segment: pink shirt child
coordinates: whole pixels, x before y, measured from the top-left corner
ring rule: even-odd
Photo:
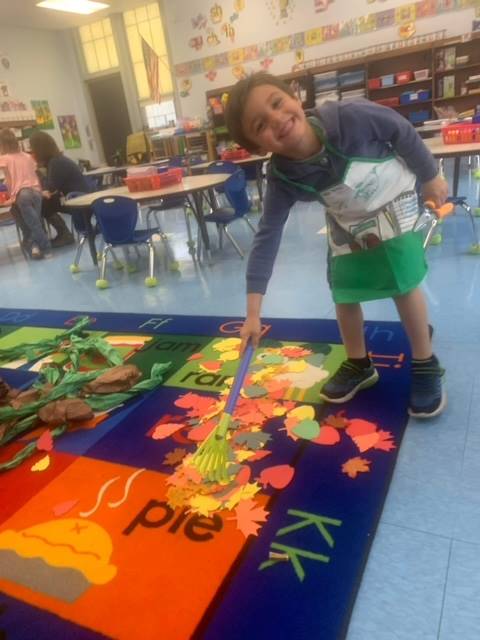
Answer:
[[[40,183],[36,173],[36,166],[35,162],[31,156],[23,151],[16,153],[11,153],[0,155],[0,168],[6,169],[6,182],[12,201],[22,188],[29,188],[41,191]]]

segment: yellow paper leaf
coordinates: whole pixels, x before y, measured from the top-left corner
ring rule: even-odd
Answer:
[[[46,470],[50,465],[50,456],[47,454],[39,460],[31,467],[31,471],[35,472],[42,471]]]
[[[253,451],[239,449],[235,451],[235,455],[236,459],[238,462],[242,462],[246,460],[255,455],[255,452]]]
[[[227,338],[213,345],[213,350],[220,352],[227,352],[235,350],[239,350],[238,349],[241,343],[241,338]]]
[[[240,355],[238,350],[233,350],[231,351],[223,352],[219,357],[220,360],[225,362],[226,361],[233,361],[239,359]]]
[[[204,516],[209,516],[213,512],[218,510],[222,507],[222,503],[218,500],[210,496],[206,495],[195,495],[189,500],[189,504],[192,510]]]
[[[231,495],[229,499],[225,504],[226,509],[232,509],[236,507],[241,501],[245,500],[249,500],[259,492],[261,488],[259,484],[255,482],[256,483],[248,483],[240,487],[238,491]]]
[[[287,413],[288,418],[295,418],[300,421],[305,420],[311,420],[315,418],[315,413],[313,407],[305,405],[303,405],[293,409]]]
[[[297,360],[299,361],[294,361],[289,363],[288,366],[288,371],[294,373],[300,373],[306,370],[307,366],[307,364],[305,360]]]
[[[281,416],[285,415],[286,411],[287,411],[285,407],[281,406],[275,406],[273,410],[273,416]]]

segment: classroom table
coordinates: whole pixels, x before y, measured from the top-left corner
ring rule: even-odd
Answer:
[[[431,152],[434,157],[442,159],[447,158],[454,158],[454,165],[453,186],[452,195],[456,196],[458,191],[458,187],[460,171],[460,162],[462,157],[480,155],[480,142],[473,143],[451,144],[444,144],[442,136],[437,136],[437,137],[425,139],[424,142]]]
[[[255,165],[256,175],[256,182],[260,200],[261,203],[263,200],[263,180],[262,169],[263,163],[270,160],[272,153],[268,153],[264,155],[251,154],[249,157],[235,160],[226,160],[240,166],[245,166],[253,164]],[[193,165],[190,168],[193,173],[205,171],[214,161],[210,161]]]
[[[113,177],[116,176],[120,178],[126,177],[129,169],[134,168],[147,168],[151,166],[160,166],[169,164],[169,158],[164,158],[166,159],[157,160],[145,163],[134,165],[110,166],[107,165],[98,167],[84,172],[83,175],[94,178],[103,178],[108,175]]]
[[[184,177],[181,183],[159,189],[135,192],[130,192],[126,186],[112,188],[86,194],[68,200],[65,204],[65,210],[78,208],[82,210],[87,228],[87,234],[90,250],[94,263],[97,264],[97,259],[94,230],[91,225],[91,213],[89,209],[96,199],[112,196],[122,196],[130,198],[141,204],[147,204],[173,196],[185,196],[189,201],[200,229],[205,249],[209,262],[211,261],[210,243],[206,224],[203,213],[203,193],[223,184],[231,175],[220,173],[218,174],[206,174]]]

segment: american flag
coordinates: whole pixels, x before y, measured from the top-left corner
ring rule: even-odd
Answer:
[[[142,48],[144,60],[150,92],[151,99],[156,103],[161,103],[161,97],[159,83],[159,58],[151,46],[146,41],[142,36]]]

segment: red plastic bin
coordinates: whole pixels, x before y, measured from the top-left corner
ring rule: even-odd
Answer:
[[[413,72],[409,70],[407,71],[403,71],[395,74],[395,83],[398,84],[402,84],[407,83],[413,80]]]
[[[368,88],[371,89],[377,89],[381,88],[382,84],[381,78],[377,77],[379,78],[372,78],[368,80]]]
[[[175,167],[154,175],[142,176],[134,176],[125,178],[124,181],[130,193],[131,192],[145,191],[158,189],[180,183],[183,177],[183,172],[181,168],[177,168]]]
[[[377,100],[374,101],[377,103],[386,106],[393,107],[398,106],[400,103],[399,97],[395,95],[395,97],[386,98]]]
[[[245,149],[241,148],[240,149],[226,150],[221,153],[221,160],[236,160],[249,158],[251,154]]]
[[[444,144],[478,143],[480,143],[480,123],[459,123],[445,126],[442,130]]]

